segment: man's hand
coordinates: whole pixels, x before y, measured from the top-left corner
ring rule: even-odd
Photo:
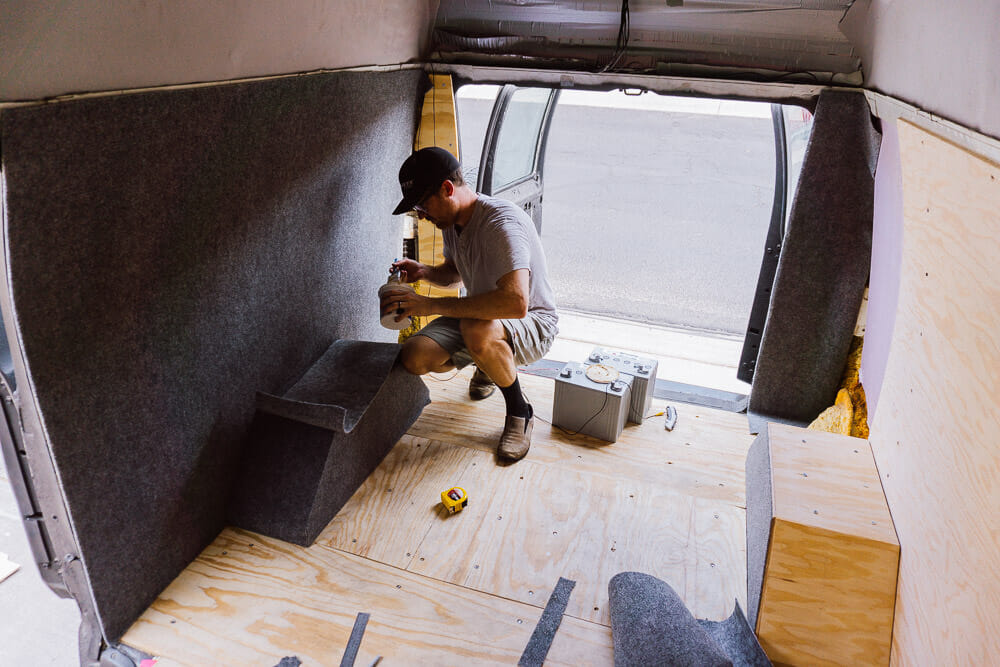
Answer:
[[[432,304],[435,299],[417,294],[412,289],[402,289],[398,290],[384,290],[380,302],[382,316],[391,313],[396,313],[395,321],[399,322],[407,317],[433,314]]]
[[[440,315],[457,318],[466,318],[487,320],[496,319],[519,319],[526,316],[528,307],[530,285],[528,269],[520,269],[510,272],[499,279],[495,290],[474,296],[458,297],[432,297],[419,295],[408,288],[383,290],[381,301],[381,314],[385,315],[400,310],[396,317],[397,323],[407,316]]]
[[[410,283],[420,280],[428,280],[431,268],[411,259],[403,259],[397,261],[392,264],[392,268],[399,268],[401,271],[401,277],[403,282]]]
[[[394,262],[392,266],[401,269],[402,273],[401,278],[403,282],[410,283],[420,280],[426,281],[439,286],[448,287],[460,283],[460,277],[454,265],[448,260],[437,266],[429,266],[410,259],[403,259]]]

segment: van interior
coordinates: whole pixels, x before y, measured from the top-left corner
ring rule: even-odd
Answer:
[[[0,8],[0,187],[3,251],[0,285],[0,440],[11,509],[31,551],[14,575],[0,561],[0,600],[29,572],[79,611],[74,661],[89,666],[405,664],[988,664],[1000,653],[999,462],[1000,325],[1000,76],[996,67],[1000,6],[988,1],[797,0],[413,0],[259,3],[13,2]],[[432,145],[451,151],[478,192],[514,201],[531,216],[543,242],[560,311],[560,334],[546,358],[519,370],[537,417],[530,454],[515,465],[499,465],[495,452],[505,408],[500,394],[474,403],[466,389],[473,369],[414,377],[397,360],[403,334],[380,326],[377,294],[395,257],[442,262],[441,233],[414,215],[394,216],[400,164],[413,150]],[[562,370],[624,363],[633,402],[571,387]],[[14,665],[39,657],[46,647],[34,638],[10,649]],[[24,596],[1,611],[5,627],[17,628]],[[417,284],[432,297],[462,292]]]

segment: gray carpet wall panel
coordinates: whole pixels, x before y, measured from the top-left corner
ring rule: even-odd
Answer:
[[[752,384],[748,412],[795,422],[809,422],[834,402],[870,269],[873,207],[874,173],[880,139],[864,95],[857,92],[824,90],[819,97],[811,135],[787,225]]]
[[[768,430],[765,426],[749,448],[745,465],[747,574],[747,619],[751,627],[755,628],[758,615],[770,536],[771,522],[773,511]]]
[[[420,378],[407,372],[397,360],[401,346],[390,343],[339,340],[281,397],[260,393],[257,398],[257,411],[240,468],[241,472],[232,496],[229,518],[234,525],[308,547],[387,454],[430,401],[428,389]]]
[[[154,598],[220,531],[259,392],[281,395],[339,338],[392,342],[396,334],[379,326],[377,290],[399,248],[399,222],[389,214],[398,199],[397,170],[412,144],[425,76],[417,70],[380,73],[328,73],[239,84],[86,99],[2,111],[2,159],[6,185],[8,268],[20,343],[106,638],[115,641]]]

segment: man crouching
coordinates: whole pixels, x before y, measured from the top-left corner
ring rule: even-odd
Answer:
[[[442,230],[444,263],[431,267],[409,259],[396,262],[406,283],[422,280],[443,286],[464,283],[466,297],[425,297],[409,291],[385,291],[381,300],[381,314],[397,311],[397,321],[408,316],[440,315],[404,343],[401,356],[405,369],[414,374],[441,372],[475,363],[477,367],[469,386],[472,399],[486,399],[498,385],[506,403],[506,420],[497,451],[499,458],[516,462],[528,453],[533,425],[533,410],[521,391],[516,367],[531,363],[545,356],[558,332],[554,298],[548,281],[544,251],[532,220],[521,208],[511,202],[478,194],[464,182],[459,163],[449,152],[436,147],[422,149],[412,154],[403,164],[398,175],[403,197],[393,214],[413,211]]]

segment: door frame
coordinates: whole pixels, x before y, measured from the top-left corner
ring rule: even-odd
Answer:
[[[485,195],[507,199],[521,206],[532,216],[537,232],[541,233],[541,207],[544,191],[543,177],[545,150],[553,117],[561,89],[551,88],[534,147],[533,168],[531,172],[512,182],[504,185],[494,192],[492,183],[500,134],[513,95],[519,90],[527,87],[521,87],[511,84],[505,84],[500,90],[494,103],[484,139],[476,187],[477,191]]]

